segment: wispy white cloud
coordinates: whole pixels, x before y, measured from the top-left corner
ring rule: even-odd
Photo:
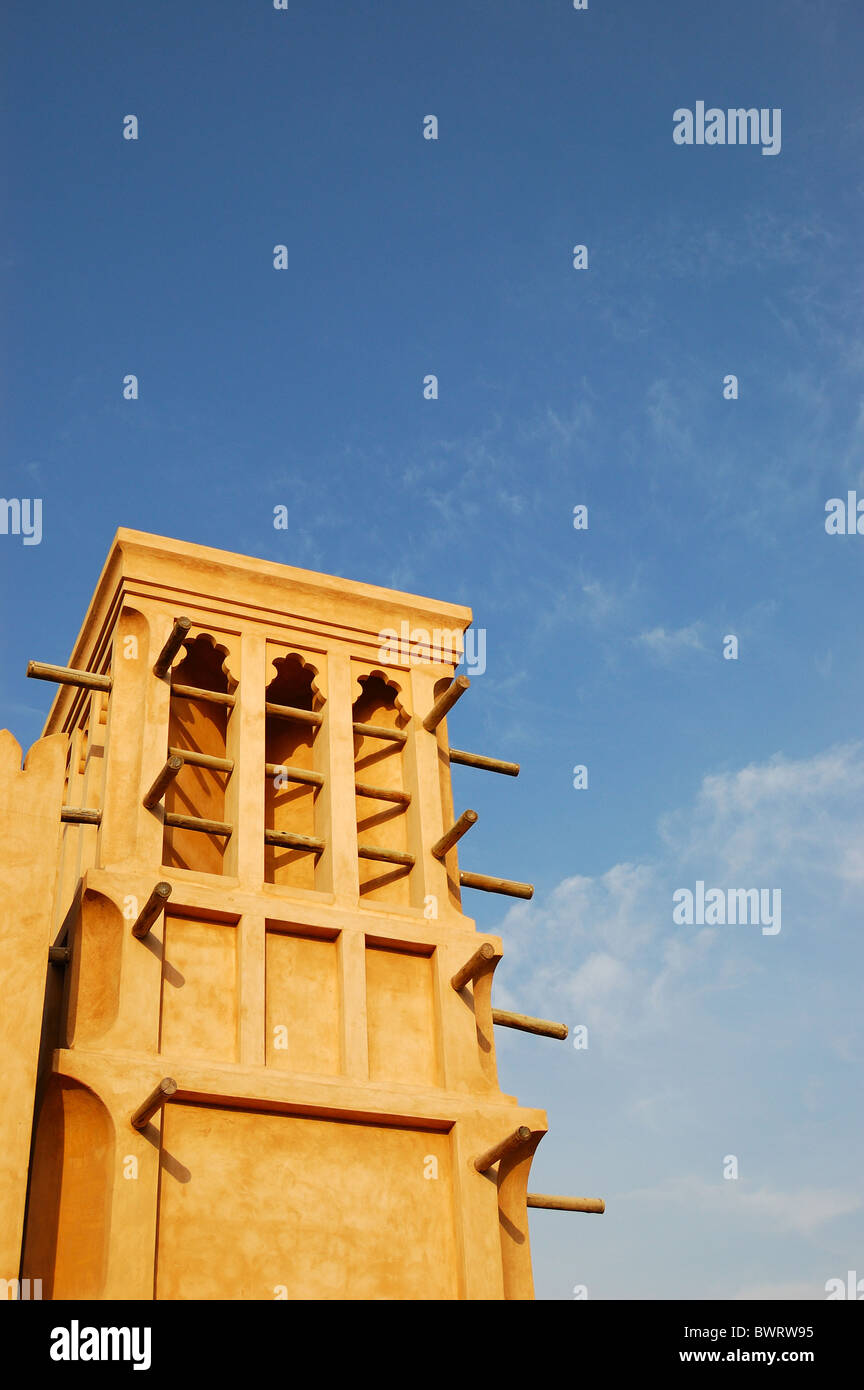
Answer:
[[[654,658],[663,663],[669,663],[676,660],[683,655],[698,651],[704,651],[705,647],[702,638],[702,623],[694,623],[678,629],[667,630],[662,625],[640,634],[632,640],[644,647]]]
[[[739,882],[757,869],[776,877],[786,873],[797,880],[809,875],[823,887],[832,882],[838,891],[864,883],[864,745],[857,743],[834,746],[809,758],[789,759],[778,754],[766,762],[703,778],[694,806],[664,817],[659,828],[668,851],[679,864],[694,866],[714,865],[722,875]]]
[[[719,1212],[728,1221],[739,1220],[749,1228],[755,1226],[771,1231],[809,1235],[838,1217],[847,1216],[864,1208],[862,1194],[846,1190],[809,1188],[785,1191],[765,1186],[754,1188],[741,1179],[709,1182],[690,1175],[652,1187],[619,1194],[617,1200],[644,1203],[657,1202],[684,1206],[694,1217],[700,1212]]]
[[[740,988],[765,966],[747,950],[721,951],[717,928],[680,930],[672,922],[672,889],[700,878],[725,886],[782,885],[799,905],[798,920],[807,932],[818,930],[818,905],[831,901],[834,913],[854,908],[864,877],[864,761],[861,744],[837,746],[809,758],[792,760],[777,755],[765,763],[704,777],[693,804],[661,818],[658,854],[646,864],[618,863],[599,876],[576,875],[565,878],[539,903],[519,903],[506,914],[500,928],[507,938],[507,969],[500,972],[502,986],[517,977],[520,998],[542,1011],[554,1005],[566,1018],[577,1018],[602,1031],[607,1046],[630,1047],[634,1038],[691,1027],[707,997]],[[838,1027],[837,1055],[854,1056],[855,1041]]]

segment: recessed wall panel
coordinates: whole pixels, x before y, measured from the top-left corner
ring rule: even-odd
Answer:
[[[456,1236],[450,1139],[446,1133],[295,1116],[172,1104],[165,1108],[163,1144],[172,1161],[163,1163],[158,1220],[157,1299],[294,1300],[446,1300],[460,1298],[461,1280]]]

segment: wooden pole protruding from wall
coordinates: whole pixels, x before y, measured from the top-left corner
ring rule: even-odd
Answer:
[[[230,773],[234,770],[234,759],[222,758],[188,749],[182,749],[174,747],[168,747],[169,756],[181,756],[187,764]]]
[[[160,881],[155,886],[131,928],[133,937],[140,940],[146,936],[155,922],[166,906],[172,892],[172,886],[164,881]]]
[[[183,814],[171,813],[165,813],[163,820],[165,826],[181,829],[186,829],[203,833],[230,837],[233,832],[233,828],[230,824]]]
[[[531,1193],[527,1193],[527,1206],[536,1208],[602,1214],[605,1212],[605,1201],[601,1199],[594,1199]]]
[[[297,768],[287,765],[271,763],[265,763],[265,776],[282,777],[287,781],[306,784],[318,787],[323,786],[325,778],[322,774],[307,769]]]
[[[106,692],[110,692],[112,687],[112,679],[110,675],[101,675],[73,668],[29,661],[26,673],[27,677]]]
[[[233,708],[236,702],[234,694],[179,684],[171,684],[171,694],[182,698],[207,701]]]
[[[458,992],[466,986],[468,982],[474,980],[487,963],[501,955],[491,943],[485,941],[474,953],[469,959],[451,978],[451,987]]]
[[[503,775],[518,776],[520,771],[520,764],[472,753],[450,747],[449,754],[450,762],[475,768],[495,772]]]
[[[526,899],[532,899],[534,890],[533,885],[527,883],[462,871],[459,876],[460,885],[491,892]]]
[[[432,856],[442,860],[446,854],[467,832],[478,821],[478,813],[470,808],[463,812],[455,823],[439,838],[431,848]]]
[[[100,825],[102,812],[98,809],[80,808],[65,806],[61,808],[61,822],[68,823],[91,825]]]
[[[360,782],[355,782],[355,795],[362,797],[390,802],[402,805],[410,804],[411,794],[403,791],[391,790]]]
[[[320,726],[323,720],[322,714],[317,712],[271,702],[265,702],[265,713],[271,716],[294,720],[316,726]]]
[[[146,809],[153,810],[161,801],[168,788],[184,766],[184,757],[178,753],[168,757],[163,767],[147,793],[143,799],[143,804]]]
[[[182,616],[175,621],[172,630],[153,667],[154,674],[159,678],[163,678],[167,675],[173,661],[184,642],[192,625],[191,618]]]
[[[358,857],[371,860],[409,867],[413,866],[415,862],[414,856],[406,852],[391,850],[365,845],[358,845]]]
[[[138,1130],[143,1130],[153,1116],[178,1090],[177,1082],[173,1078],[167,1077],[162,1079],[131,1118],[131,1125]]]
[[[563,1040],[567,1038],[569,1031],[567,1025],[507,1011],[493,1009],[492,1014],[493,1023],[538,1035]]]
[[[531,1137],[532,1131],[527,1126],[521,1125],[497,1144],[477,1156],[474,1160],[474,1167],[479,1173],[484,1173],[506,1154],[526,1143]]]
[[[436,701],[422,723],[425,730],[433,732],[455,704],[470,686],[470,679],[464,675],[456,676],[448,687]]]
[[[311,852],[317,854],[323,853],[325,846],[325,841],[319,838],[303,836],[295,833],[272,830],[265,830],[264,838],[265,844],[283,848]]]
[[[49,946],[48,953],[49,962],[55,964],[67,964],[71,958],[71,948],[67,946]]]
[[[407,740],[407,733],[403,730],[359,722],[353,722],[353,732],[358,735],[404,744]]]

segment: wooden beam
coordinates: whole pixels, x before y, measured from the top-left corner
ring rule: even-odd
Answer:
[[[279,847],[311,852],[317,854],[323,853],[325,847],[325,840],[318,838],[304,836],[297,834],[272,830],[265,830],[264,840],[265,844]]]
[[[199,766],[209,769],[231,773],[234,768],[234,759],[221,758],[191,750],[169,747],[168,752],[169,756],[180,756],[190,765]]]
[[[415,862],[414,856],[404,852],[384,849],[363,845],[358,845],[358,857],[366,859],[411,867]]]
[[[482,1153],[474,1159],[474,1167],[479,1173],[484,1173],[506,1154],[516,1148],[520,1147],[530,1139],[532,1132],[527,1126],[521,1125],[497,1144]]]
[[[161,801],[168,788],[177,776],[184,765],[184,757],[179,754],[169,756],[157,777],[143,799],[143,804],[146,809],[151,810]]]
[[[318,787],[323,785],[325,780],[322,774],[306,769],[292,767],[288,765],[265,763],[265,775],[275,777],[280,776],[289,781],[307,784]]]
[[[478,818],[478,813],[468,808],[457,820],[435,843],[431,848],[432,856],[442,860],[446,854],[467,832],[476,822]]]
[[[63,806],[61,810],[61,822],[94,825],[99,825],[101,821],[101,810]]]
[[[353,722],[353,733],[363,736],[396,742],[403,745],[407,740],[407,731],[358,722]]]
[[[468,887],[524,899],[531,899],[534,891],[533,885],[522,882],[462,871],[459,876],[461,886]]]
[[[507,1011],[493,1009],[492,1013],[493,1023],[538,1035],[550,1037],[561,1040],[566,1039],[569,1031],[567,1025]]]
[[[70,947],[64,946],[49,946],[48,953],[49,962],[55,964],[65,964],[69,962],[72,952]]]
[[[475,754],[458,749],[450,748],[449,753],[449,762],[511,776],[518,776],[520,771],[520,764]]]
[[[27,667],[27,677],[107,692],[112,689],[112,677],[108,675],[100,675],[79,669],[29,661]]]
[[[402,805],[410,804],[411,794],[403,791],[390,790],[359,782],[355,782],[355,792],[357,796],[386,801]]]
[[[166,676],[175,657],[183,644],[192,624],[190,618],[184,616],[177,619],[174,624],[172,630],[153,667],[153,672],[157,677],[162,678]]]
[[[463,966],[451,977],[451,987],[458,992],[462,990],[468,982],[474,980],[484,966],[496,957],[500,959],[500,954],[491,943],[485,942],[480,946]]]
[[[448,687],[436,701],[422,723],[425,730],[433,732],[455,704],[467,690],[470,686],[470,679],[464,675],[456,676]]]
[[[171,694],[182,698],[203,700],[231,707],[235,706],[235,695],[196,687],[177,684],[171,684]]]
[[[176,1093],[178,1086],[173,1078],[167,1077],[162,1079],[139,1108],[135,1112],[131,1118],[131,1125],[138,1130],[143,1130],[154,1114]]]
[[[150,895],[131,928],[133,937],[140,940],[146,936],[155,922],[166,906],[172,892],[172,886],[164,880],[156,884]]]
[[[266,701],[265,706],[265,713],[272,716],[294,720],[316,726],[321,726],[323,715],[317,712]]]
[[[601,1214],[605,1213],[605,1201],[601,1199],[593,1199],[532,1193],[527,1193],[527,1207]]]
[[[165,825],[174,828],[191,830],[211,834],[229,837],[233,832],[233,827],[229,824],[212,820],[204,819],[192,816],[165,812],[163,820]]]

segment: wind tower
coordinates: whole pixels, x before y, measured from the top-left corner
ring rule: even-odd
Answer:
[[[530,898],[531,886],[460,869],[458,856],[476,813],[454,814],[450,765],[515,777],[519,766],[450,747],[446,716],[470,683],[454,673],[471,612],[462,607],[128,530],[118,531],[67,667],[31,663],[27,674],[59,685],[43,736],[25,759],[11,733],[0,734],[0,828],[4,850],[0,969],[5,1007],[0,1036],[8,1071],[0,1115],[0,1276],[21,1279],[18,1294],[57,1299],[528,1299],[533,1296],[527,1206],[601,1212],[603,1202],[528,1194],[528,1172],[547,1117],[499,1090],[494,1025],[564,1038],[566,1027],[492,1009],[492,979],[503,947],[462,912],[464,888]]]

